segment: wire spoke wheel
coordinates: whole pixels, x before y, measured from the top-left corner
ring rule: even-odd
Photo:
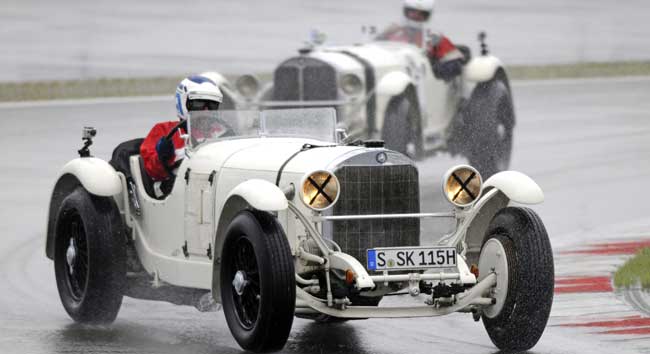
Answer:
[[[257,320],[259,313],[259,303],[261,296],[259,285],[259,273],[253,247],[249,240],[243,235],[235,244],[235,248],[231,250],[236,254],[233,258],[233,265],[230,279],[232,279],[232,293],[239,321],[243,327],[249,330],[253,328]]]
[[[295,271],[288,241],[276,218],[268,213],[244,210],[240,212],[231,222],[226,233],[221,258],[220,281],[220,289],[224,312],[229,327],[233,336],[243,349],[255,352],[265,352],[278,350],[283,347],[289,335],[295,311]]]
[[[63,307],[73,320],[82,323],[110,323],[115,320],[121,306],[126,277],[126,251],[121,216],[112,198],[103,198],[91,195],[82,187],[78,187],[63,200],[59,208],[56,219],[56,230],[54,248],[54,265],[58,291]]]
[[[65,238],[64,243],[68,245],[66,252],[66,280],[72,296],[75,300],[80,301],[83,297],[87,285],[88,265],[88,246],[85,232],[83,222],[78,212],[74,211],[69,214],[64,222],[64,229],[63,234]]]

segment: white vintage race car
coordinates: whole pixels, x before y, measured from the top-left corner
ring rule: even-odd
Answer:
[[[351,138],[384,139],[388,148],[416,157],[438,151],[445,151],[467,157],[470,164],[487,177],[509,167],[515,117],[509,81],[503,64],[496,56],[490,55],[484,42],[485,35],[481,36],[481,54],[472,58],[468,47],[459,45],[465,56],[462,74],[449,82],[437,77],[422,45],[425,41],[422,30],[392,26],[368,43],[345,46],[326,46],[313,43],[300,50],[300,54],[284,61],[275,69],[272,82],[263,87],[253,75],[244,75],[238,79],[235,86],[239,93],[239,106],[272,107],[304,107],[327,106],[336,108],[342,128],[346,129]]]
[[[65,164],[51,194],[45,254],[53,260],[58,288],[63,307],[76,322],[105,323],[115,320],[124,296],[172,302],[208,310],[222,306],[231,332],[242,348],[253,351],[272,351],[284,347],[295,316],[322,321],[353,319],[440,316],[463,311],[482,321],[495,345],[503,349],[528,349],[535,345],[547,324],[553,293],[553,260],[548,236],[539,217],[530,209],[507,206],[510,201],[528,204],[540,203],[544,197],[538,185],[522,173],[511,171],[497,173],[483,183],[479,173],[468,165],[452,167],[443,178],[443,191],[453,207],[444,212],[420,212],[418,169],[410,159],[373,141],[352,145],[342,144],[336,130],[335,109],[326,108],[249,111],[192,112],[188,124],[186,153],[170,193],[156,197],[139,155],[128,156],[128,171],[117,171],[108,162],[91,156],[87,148],[94,134],[89,129],[81,156]],[[433,243],[420,244],[420,233],[435,234],[436,230],[421,229],[422,218],[455,218],[456,230]],[[420,305],[380,306],[381,297],[393,294],[420,298]],[[221,127],[218,138],[209,132],[215,124]]]

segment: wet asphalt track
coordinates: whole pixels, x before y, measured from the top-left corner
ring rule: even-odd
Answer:
[[[172,98],[125,99],[117,103],[88,101],[48,104],[0,104],[0,148],[4,169],[0,176],[0,236],[0,353],[228,353],[241,351],[229,333],[222,313],[199,313],[193,308],[126,298],[117,321],[111,327],[86,327],[73,324],[60,304],[55,284],[52,263],[44,257],[44,233],[48,196],[60,166],[76,155],[82,125],[94,125],[99,131],[93,151],[96,156],[108,158],[113,147],[121,141],[145,134],[154,122],[174,117]],[[515,82],[514,90],[518,122],[516,127],[512,168],[520,170],[535,178],[545,191],[546,203],[535,207],[545,222],[555,248],[604,236],[599,230],[650,219],[650,126],[650,78],[533,82]],[[468,314],[456,314],[444,318],[428,319],[368,320],[336,325],[321,325],[297,319],[284,351],[295,353],[492,353],[496,351],[480,323],[474,323]],[[597,341],[565,328],[549,327],[533,353],[625,352],[625,343]],[[420,162],[423,210],[445,208],[438,191],[440,175],[451,163],[463,161],[442,155]],[[563,315],[554,309],[553,316]]]

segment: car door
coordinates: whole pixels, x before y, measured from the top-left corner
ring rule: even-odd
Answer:
[[[215,231],[215,224],[214,220],[215,210],[215,189],[217,174],[216,169],[208,173],[195,173],[191,169],[186,174],[184,218],[185,226],[185,250],[186,256],[190,255],[206,257],[211,259],[213,254],[212,237]]]

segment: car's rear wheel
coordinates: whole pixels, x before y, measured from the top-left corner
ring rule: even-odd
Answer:
[[[121,306],[126,278],[126,248],[120,216],[114,203],[110,198],[91,196],[83,187],[79,187],[63,200],[57,215],[55,241],[54,264],[58,291],[63,305],[68,314],[78,323],[110,323],[114,321]]]
[[[288,241],[281,227],[273,216],[262,212],[242,211],[231,223],[226,233],[221,264],[221,296],[227,322],[232,334],[243,349],[258,352],[276,351],[282,348],[288,339],[295,311],[295,275],[293,261]]]
[[[484,325],[493,343],[501,350],[516,351],[528,350],[536,344],[544,331],[549,317],[552,303],[554,286],[554,271],[552,251],[546,231],[542,222],[535,212],[527,208],[507,207],[498,212],[492,220],[486,234],[479,259],[479,281],[494,271],[497,277],[497,284],[491,291],[491,296],[496,298],[496,303],[484,309],[482,315]]]
[[[464,128],[459,144],[466,147],[465,152],[470,164],[479,170],[484,180],[498,172],[508,169],[511,157],[513,133],[515,117],[510,91],[505,81],[501,79],[495,79],[478,85],[470,100],[468,109],[464,117]]]

